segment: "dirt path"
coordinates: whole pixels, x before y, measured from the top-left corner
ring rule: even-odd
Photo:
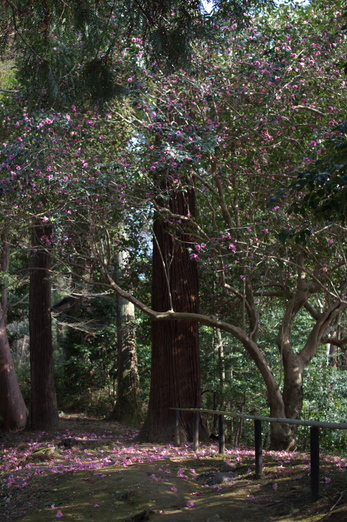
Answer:
[[[347,521],[347,461],[334,457],[323,460],[321,472],[321,498],[315,503],[310,502],[309,458],[306,454],[269,453],[265,454],[265,472],[261,480],[255,480],[253,452],[245,449],[228,449],[224,456],[219,455],[215,444],[201,446],[197,453],[192,452],[190,446],[176,448],[172,446],[140,444],[135,441],[136,431],[127,429],[119,425],[81,417],[62,418],[60,431],[53,434],[22,432],[3,438],[0,449],[2,459],[0,470],[0,519],[5,522],[20,520],[31,522],[50,521],[60,517],[68,520],[125,521],[229,522],[318,521],[340,522]]]

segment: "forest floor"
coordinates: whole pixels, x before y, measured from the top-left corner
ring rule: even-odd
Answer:
[[[0,521],[48,522],[60,518],[76,521],[106,521],[139,522],[143,520],[166,522],[272,522],[276,521],[291,522],[338,522],[347,521],[347,459],[328,455],[321,456],[320,482],[320,499],[311,503],[309,455],[302,453],[264,452],[264,476],[260,479],[254,478],[254,451],[241,448],[227,448],[225,455],[220,455],[216,444],[202,444],[197,452],[192,451],[191,444],[179,447],[138,443],[136,439],[137,432],[113,422],[106,422],[84,416],[62,416],[60,430],[53,433],[23,431],[0,436]]]

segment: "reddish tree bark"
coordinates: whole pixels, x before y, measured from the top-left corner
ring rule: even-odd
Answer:
[[[175,407],[190,408],[201,407],[200,372],[198,322],[180,320],[168,321],[152,321],[152,344],[151,385],[148,415],[140,435],[142,439],[149,441],[174,441],[175,413],[171,408]],[[153,277],[152,308],[157,311],[166,311],[172,308],[176,311],[197,313],[199,305],[198,292],[198,270],[196,261],[190,258],[187,247],[191,240],[187,225],[182,223],[179,229],[157,217],[154,222]],[[193,189],[186,192],[176,192],[170,200],[169,207],[172,214],[186,216],[195,214],[195,198]],[[192,414],[181,412],[180,440],[192,440]]]
[[[29,424],[32,429],[42,429],[47,430],[56,428],[59,422],[54,379],[53,348],[51,322],[51,294],[50,275],[51,257],[49,245],[52,227],[48,224],[37,221],[34,225],[32,231],[32,255],[30,277],[30,291],[29,318],[30,340],[31,388],[30,415]]]

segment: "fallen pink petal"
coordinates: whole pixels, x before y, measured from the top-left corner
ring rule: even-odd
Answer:
[[[0,522],[66,520],[160,522],[347,521],[347,0],[40,0],[2,0],[0,14]]]

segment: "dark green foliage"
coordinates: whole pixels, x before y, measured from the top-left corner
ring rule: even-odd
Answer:
[[[273,6],[275,2],[272,0],[256,0],[249,2],[246,0],[213,0],[213,13],[216,13],[216,16],[225,21],[226,20],[233,21],[237,20],[241,25],[246,22],[247,18],[247,13],[255,9],[264,7],[269,6]]]
[[[0,51],[3,57],[11,56],[15,59],[19,82],[24,88],[24,96],[28,100],[30,111],[45,106],[59,108],[83,102],[108,99],[126,89],[126,78],[122,89],[115,79],[115,71],[119,72],[119,65],[123,60],[122,51],[131,41],[132,37],[141,37],[146,46],[146,54],[143,58],[151,68],[156,61],[165,71],[189,66],[191,40],[209,37],[219,33],[218,22],[236,20],[242,25],[247,19],[245,13],[254,7],[273,4],[272,0],[235,1],[221,0],[215,3],[212,16],[205,17],[199,0],[177,0],[155,1],[151,0],[121,1],[84,1],[42,0],[35,2],[28,0],[14,0],[4,4],[1,13],[1,24]]]
[[[20,83],[24,88],[31,110],[40,107],[61,107],[81,101],[87,102],[89,98],[110,98],[112,75],[112,67],[107,59],[116,43],[117,25],[117,4],[113,2],[74,1],[70,2],[43,0],[39,2],[22,1],[11,2],[4,13],[6,29],[14,31],[12,40],[3,38],[2,47],[15,58]]]
[[[114,299],[103,297],[76,300],[71,308],[56,315],[56,320],[63,330],[59,348],[63,350],[63,364],[65,379],[65,385],[70,394],[79,393],[84,389],[93,388],[103,388],[107,382],[110,386],[115,376],[116,368],[115,348],[116,338],[114,319],[116,311]]]
[[[306,167],[294,172],[296,176],[287,189],[273,196],[269,202],[270,206],[281,203],[284,198],[290,198],[291,203],[288,209],[289,214],[293,213],[304,218],[300,226],[293,229],[284,229],[279,234],[279,238],[283,243],[293,239],[297,243],[307,243],[311,238],[314,226],[313,222],[322,222],[328,224],[345,224],[347,215],[347,208],[346,204],[347,198],[347,123],[343,122],[330,133],[329,137],[312,143],[315,150],[319,146],[324,152],[317,161],[310,160],[310,155],[315,156],[315,151],[308,150],[308,163]]]
[[[183,27],[179,24],[176,28],[167,30],[164,26],[160,27],[152,32],[151,38],[154,54],[159,59],[164,58],[168,68],[173,71],[180,67],[186,67],[189,62],[190,53],[191,51],[187,34],[183,25]]]
[[[305,397],[302,417],[306,419],[317,420],[324,420],[328,422],[344,422],[346,418],[347,402],[346,375],[346,363],[344,354],[339,354],[340,363],[337,367],[330,366],[330,359],[326,352],[325,347],[322,347],[318,355],[307,370],[305,385]],[[321,444],[322,448],[328,451],[332,448],[336,450],[345,450],[347,441],[347,434],[345,430],[335,430],[325,429],[321,431]],[[301,436],[305,437],[302,429]],[[301,439],[301,445],[305,440]]]
[[[317,218],[326,221],[335,221],[344,223],[346,219],[347,177],[347,142],[345,136],[341,135],[332,140],[327,144],[328,152],[325,158],[317,161],[308,169],[299,173],[294,188],[294,192],[297,198],[291,207],[291,210],[304,216],[305,217],[311,214]]]
[[[200,331],[201,365],[202,376],[203,408],[229,411],[239,413],[260,414],[264,415],[268,414],[265,388],[261,377],[253,363],[245,353],[241,345],[230,336],[220,331],[221,337],[217,340],[211,329],[202,327]],[[242,423],[238,418],[227,422],[227,438],[229,443],[243,444],[252,445],[254,440],[253,422]],[[210,431],[218,434],[217,418],[210,416]],[[273,346],[273,338],[270,342],[268,346]],[[265,430],[268,428],[264,425]]]
[[[322,158],[309,165],[306,169],[298,172],[297,178],[293,184],[292,189],[295,199],[290,210],[300,214],[305,217],[311,215],[321,220],[328,221],[335,221],[344,223],[347,215],[346,209],[347,187],[347,138],[346,140],[347,122],[342,123],[333,131],[332,136],[324,141],[325,152]]]
[[[263,381],[241,346],[227,335],[222,333],[223,351],[223,359],[214,344],[212,331],[203,327],[201,331],[201,351],[203,406],[210,409],[221,409],[232,412],[268,416],[268,408],[266,392]],[[305,371],[304,403],[301,418],[315,420],[333,422],[345,422],[347,406],[347,396],[346,383],[347,373],[346,355],[339,351],[337,366],[331,366],[331,358],[327,353],[325,344]],[[276,339],[281,312],[279,304],[270,304],[261,318],[261,327],[262,333],[260,345],[266,355],[279,383],[282,387],[280,355],[276,348]],[[253,423],[249,421],[241,422],[237,419],[227,422],[227,434],[229,441],[234,443],[242,429],[241,443],[250,446],[254,443]],[[291,341],[296,352],[301,350],[312,325],[312,319],[308,313],[304,311],[296,318],[296,327],[293,331]],[[321,448],[327,451],[333,448],[344,450],[346,446],[347,434],[344,430],[336,430],[322,429],[321,434]],[[309,449],[309,428],[299,427],[298,432],[298,449]],[[266,448],[269,442],[269,423],[263,423],[263,441]],[[213,425],[214,418],[210,417],[211,431],[217,432],[217,425]]]
[[[87,92],[90,92],[91,98],[97,100],[101,98],[105,100],[112,98],[115,92],[114,77],[112,70],[105,59],[99,58],[95,58],[84,65],[82,75],[85,82]]]

